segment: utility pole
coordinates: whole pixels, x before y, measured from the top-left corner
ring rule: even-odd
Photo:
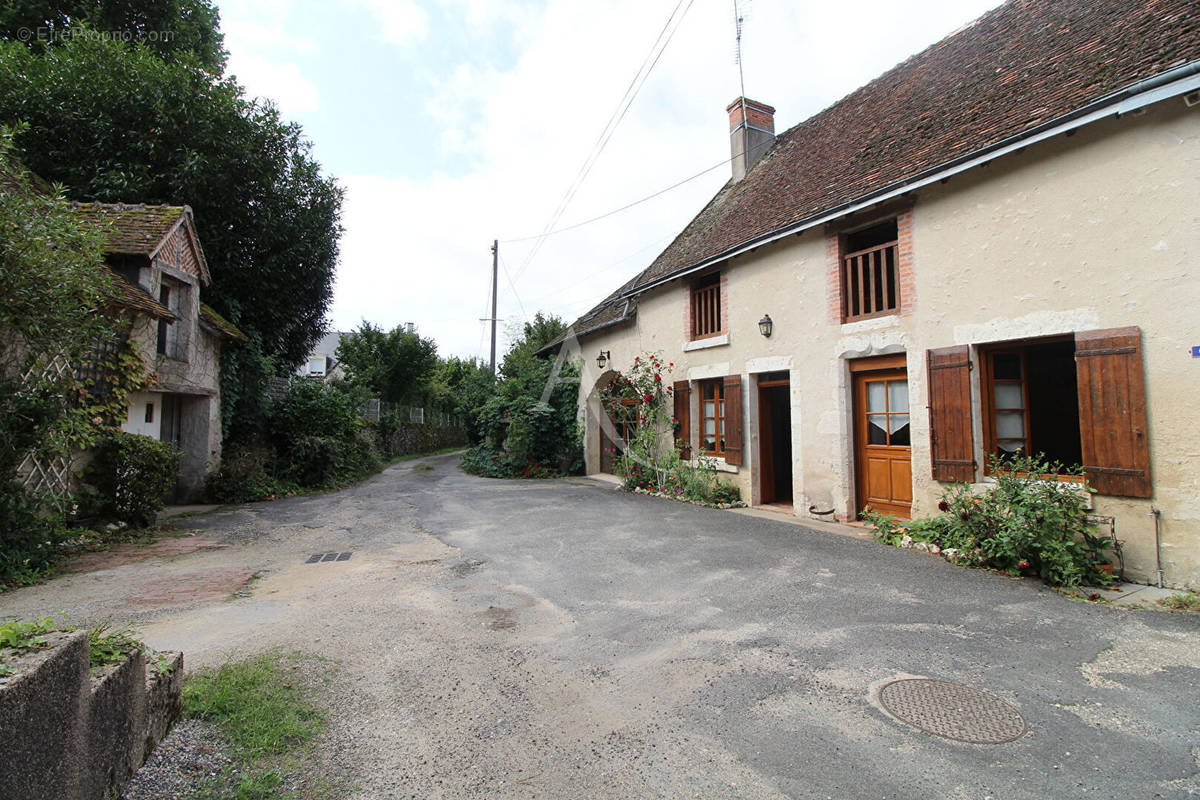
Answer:
[[[498,275],[498,240],[494,240],[492,245],[493,263],[492,290],[491,325],[491,356],[490,360],[492,377],[495,378],[496,374],[496,343],[497,321],[497,297]]]

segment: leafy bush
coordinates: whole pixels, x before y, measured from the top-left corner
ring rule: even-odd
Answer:
[[[991,464],[995,481],[984,494],[976,494],[968,484],[956,484],[948,489],[939,503],[940,516],[903,523],[885,515],[864,513],[882,541],[898,545],[904,536],[961,551],[965,560],[1014,574],[1024,573],[1036,575],[1053,585],[1105,584],[1112,579],[1096,567],[1107,560],[1103,553],[1108,541],[1095,535],[1086,519],[1086,486],[1076,481],[1060,481],[1059,476],[1081,477],[1081,470],[1064,470],[1062,466],[1035,455]]]
[[[87,473],[89,483],[96,488],[100,514],[138,527],[150,524],[164,504],[164,499],[177,483],[181,453],[175,445],[137,434],[121,433],[100,440]]]
[[[382,465],[375,436],[367,427],[360,413],[367,396],[363,391],[345,384],[331,384],[305,379],[293,379],[283,396],[273,402],[268,413],[268,431],[279,460],[278,474],[307,488],[330,488],[360,479],[380,470]]]
[[[484,441],[466,451],[461,458],[461,467],[466,472],[484,477],[503,478],[512,477],[512,469],[506,460],[502,460],[502,453],[488,441]]]
[[[236,449],[225,454],[219,468],[208,475],[205,480],[205,496],[208,501],[219,503],[241,503],[269,499],[294,493],[301,489],[298,484],[275,477],[273,473],[274,456],[269,449],[259,447]]]
[[[59,514],[44,507],[40,499],[28,491],[16,480],[0,481],[0,591],[7,586],[21,585],[36,580],[37,576],[52,566],[57,559],[57,548],[70,536]]]

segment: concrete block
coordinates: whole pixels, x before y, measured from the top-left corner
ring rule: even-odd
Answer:
[[[24,655],[18,664],[20,672],[0,689],[0,798],[7,800],[39,800],[74,797],[74,788],[85,767],[81,758],[84,735],[81,714],[90,692],[87,633],[76,632],[49,637],[54,647]]]
[[[146,723],[145,662],[141,651],[135,651],[121,663],[101,668],[91,682],[91,697],[86,710],[86,770],[81,776],[78,798],[101,798],[117,794],[143,761]]]
[[[162,652],[151,656],[146,671],[147,721],[143,761],[166,735],[182,713],[183,652]]]

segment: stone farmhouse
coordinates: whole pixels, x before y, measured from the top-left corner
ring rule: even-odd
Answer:
[[[931,514],[950,482],[988,483],[990,456],[1022,452],[1085,466],[1095,515],[1115,526],[1131,578],[1200,588],[1200,428],[1193,417],[1200,385],[1200,223],[1200,16],[1191,0],[1012,0],[896,67],[813,117],[776,136],[771,106],[740,97],[729,105],[732,177],[655,261],[581,317],[555,347],[584,360],[579,400],[588,473],[609,471],[622,439],[601,408],[600,391],[634,356],[655,351],[674,366],[675,413],[690,452],[714,458],[747,501],[814,519],[852,521],[866,505],[904,517]]]
[[[103,255],[116,276],[120,308],[131,316],[130,334],[154,379],[146,391],[131,395],[128,416],[121,429],[177,444],[183,452],[175,500],[189,500],[199,493],[205,475],[219,463],[221,451],[219,356],[223,343],[246,340],[243,334],[200,300],[200,291],[211,280],[191,210],[189,206],[172,206],[89,203],[76,205],[81,213],[108,228]]]

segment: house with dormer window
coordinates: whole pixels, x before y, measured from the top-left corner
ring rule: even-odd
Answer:
[[[238,329],[201,301],[201,289],[210,282],[209,270],[197,234],[192,210],[187,206],[93,203],[79,203],[76,210],[105,228],[104,259],[116,276],[118,306],[129,319],[129,336],[136,342],[151,380],[147,390],[131,395],[128,415],[121,429],[176,444],[182,451],[179,482],[174,500],[192,499],[201,491],[204,476],[218,465],[221,452],[221,424],[219,362],[222,345],[246,340]]]
[[[1200,383],[1200,331],[1193,309],[1200,306],[1200,230],[1195,211],[1200,193],[1200,25],[1191,2],[1126,3],[1115,0],[1011,0],[778,136],[772,106],[740,97],[727,108],[733,169],[730,180],[652,263],[582,316],[548,351],[564,348],[584,365],[579,399],[588,472],[601,471],[606,415],[598,396],[614,371],[648,350],[675,364],[675,412],[683,442],[694,454],[710,456],[750,503],[811,519],[853,521],[866,506],[902,517],[930,514],[949,483],[988,484],[990,459],[1033,453],[1086,468],[1093,514],[1113,525],[1124,546],[1126,573],[1136,579],[1200,588],[1199,430],[1191,417]]]

